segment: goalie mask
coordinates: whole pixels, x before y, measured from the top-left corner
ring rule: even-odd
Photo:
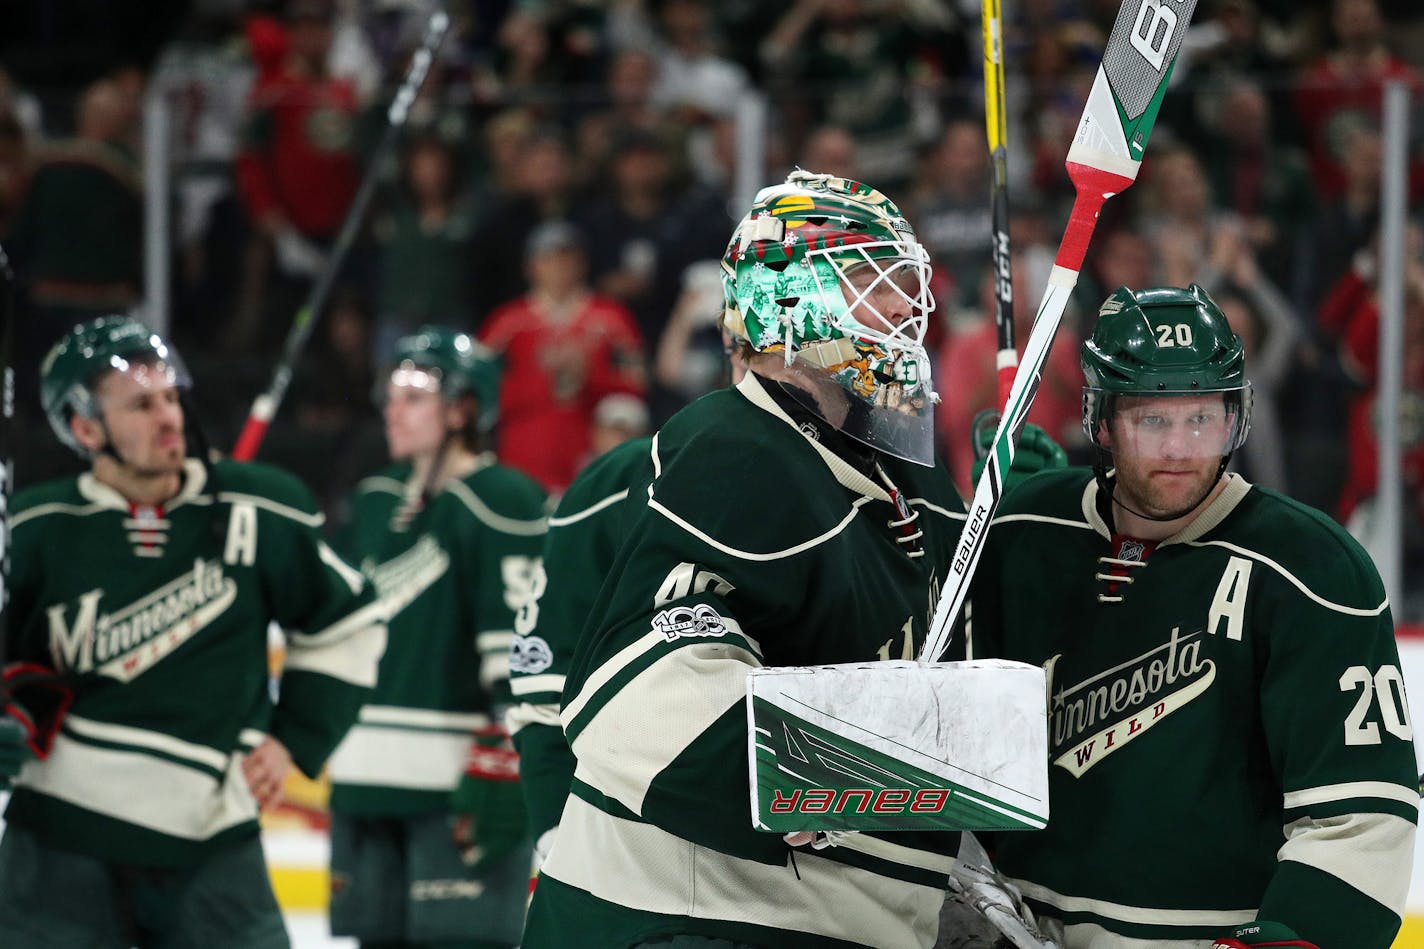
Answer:
[[[1081,365],[1087,383],[1083,390],[1082,419],[1084,430],[1099,453],[1099,481],[1106,484],[1106,471],[1113,456],[1141,458],[1219,459],[1218,479],[1233,452],[1243,444],[1249,431],[1252,389],[1244,374],[1244,350],[1240,337],[1232,331],[1226,317],[1204,289],[1194,284],[1185,289],[1158,288],[1135,291],[1121,286],[1102,304],[1094,333],[1081,348]]]
[[[928,255],[895,203],[880,192],[856,181],[797,170],[781,185],[761,190],[749,214],[737,226],[723,259],[724,327],[759,352],[782,354],[792,377],[783,388],[843,433],[878,450],[925,465],[933,464],[932,388],[929,356],[922,343],[934,302],[929,290],[931,271]]]
[[[391,355],[389,371],[377,387],[376,402],[384,402],[386,381],[398,387],[412,387],[441,394],[445,402],[453,402],[467,395],[475,397],[478,405],[477,431],[484,435],[493,430],[497,421],[500,383],[500,363],[497,355],[464,332],[447,327],[425,326],[398,340]]]
[[[41,365],[41,404],[52,429],[61,442],[84,458],[92,456],[76,439],[70,426],[71,415],[98,419],[99,409],[94,391],[95,383],[108,371],[128,372],[139,385],[155,389],[177,388],[181,392],[191,389],[191,378],[179,354],[159,335],[137,320],[127,316],[116,315],[102,317],[75,326],[51,348]]]

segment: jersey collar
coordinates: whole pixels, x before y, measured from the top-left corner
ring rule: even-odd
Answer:
[[[1197,540],[1221,524],[1246,496],[1252,485],[1239,474],[1232,472],[1227,474],[1227,485],[1210,505],[1181,531],[1159,542],[1157,547]],[[1111,540],[1113,533],[1098,510],[1099,482],[1097,478],[1090,478],[1085,487],[1081,499],[1081,507],[1084,518],[1091,527],[1104,538]]]
[[[892,502],[887,491],[807,433],[773,399],[754,372],[747,372],[736,386],[737,390],[755,406],[781,420],[815,450],[840,484],[855,493],[878,500]]]
[[[119,491],[101,482],[90,471],[78,475],[77,489],[82,497],[101,508],[129,512],[129,502]],[[206,484],[206,472],[201,461],[192,457],[184,460],[183,480],[178,493],[163,503],[163,507],[170,511],[200,494]]]

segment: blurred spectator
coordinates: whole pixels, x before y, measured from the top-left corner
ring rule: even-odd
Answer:
[[[1279,287],[1292,287],[1296,278],[1295,267],[1311,222],[1318,212],[1318,203],[1303,153],[1286,141],[1274,126],[1269,100],[1257,81],[1235,77],[1218,86],[1210,97],[1210,126],[1215,135],[1210,147],[1200,150],[1218,206],[1229,208],[1242,218],[1247,238],[1265,271]]]
[[[845,178],[859,180],[860,176],[857,145],[854,137],[843,128],[833,125],[825,125],[812,130],[802,145],[794,164],[802,168],[819,170]],[[923,243],[924,235],[921,231],[920,236]]]
[[[264,248],[253,253],[246,291],[249,295],[241,309],[232,342],[241,345],[255,341],[272,342],[284,331],[298,300],[324,264],[324,254],[341,227],[359,182],[359,170],[353,154],[355,128],[360,104],[354,81],[330,75],[327,65],[332,39],[332,8],[330,0],[291,0],[286,9],[285,56],[261,69],[249,98],[242,149],[237,162],[237,180],[247,213],[263,238],[270,242],[282,281],[267,285]],[[275,314],[264,321],[263,303]]]
[[[1160,264],[1151,242],[1133,226],[1120,226],[1096,235],[1089,248],[1087,260],[1074,295],[1090,324],[1079,327],[1080,335],[1089,335],[1096,320],[1097,308],[1116,288],[1125,286],[1134,290],[1153,286]]]
[[[528,110],[521,108],[509,108],[493,114],[484,124],[480,148],[475,148],[471,157],[475,162],[471,175],[473,199],[476,207],[484,212],[515,196],[522,187],[522,166],[526,152],[537,131],[535,119]]]
[[[700,188],[683,189],[675,179],[666,147],[653,135],[638,129],[626,129],[618,135],[607,191],[597,195],[575,216],[588,243],[589,276],[599,293],[619,300],[634,313],[643,339],[651,346],[656,346],[677,294],[682,271],[692,261],[721,254],[730,222],[720,201]]]
[[[603,187],[612,160],[616,137],[621,130],[637,130],[671,138],[680,133],[670,127],[663,109],[652,100],[658,73],[657,59],[643,49],[625,49],[615,54],[611,61],[599,105],[582,116],[576,127],[576,178],[579,186],[587,191],[596,191]]]
[[[1303,126],[1316,183],[1325,199],[1334,199],[1347,188],[1346,162],[1350,161],[1349,132],[1363,123],[1378,124],[1385,82],[1395,78],[1410,83],[1416,102],[1424,91],[1420,73],[1390,53],[1385,42],[1386,25],[1375,0],[1334,0],[1331,19],[1336,45],[1302,73],[1296,92],[1296,106]],[[1424,162],[1413,160],[1410,171],[1413,194],[1424,184]]]
[[[974,455],[972,432],[974,416],[983,409],[999,409],[996,363],[998,345],[994,314],[994,275],[986,267],[979,282],[981,316],[970,328],[952,335],[941,349],[934,382],[942,400],[935,413],[941,449],[956,484],[967,497],[975,488],[971,477]],[[1043,371],[1042,382],[1027,417],[1067,449],[1080,442],[1082,387],[1076,335],[1067,324],[1060,326]],[[1034,320],[1038,299],[1027,288],[1046,286],[1047,274],[1035,275],[1022,254],[1014,253],[1012,271],[1014,294],[1013,315],[1016,347],[1021,357]]]
[[[603,398],[595,408],[591,433],[588,462],[628,440],[648,434],[649,412],[646,402],[637,396],[624,393],[614,393]]]
[[[96,316],[128,310],[139,302],[142,277],[142,175],[134,156],[123,140],[131,117],[119,87],[104,79],[85,89],[78,106],[75,138],[41,151],[7,246],[29,288],[30,316],[20,322],[21,365],[30,357],[35,365],[53,340],[76,323]]]
[[[1344,188],[1324,204],[1312,225],[1306,246],[1299,297],[1307,308],[1312,310],[1320,304],[1325,295],[1350,265],[1356,253],[1365,248],[1374,237],[1378,228],[1382,162],[1383,154],[1380,134],[1372,123],[1360,119],[1353,122],[1341,122],[1339,132],[1345,145]]]
[[[992,232],[989,159],[983,123],[967,118],[951,120],[937,144],[923,159],[909,200],[919,239],[929,250],[936,269],[936,277],[947,279],[950,296],[937,286],[937,298],[942,305],[973,306],[978,300],[980,275],[991,259],[990,243]]]
[[[595,411],[605,398],[618,393],[642,397],[646,387],[642,341],[631,315],[619,302],[594,294],[587,283],[585,253],[576,228],[564,221],[549,221],[534,229],[527,242],[526,257],[530,292],[496,310],[480,330],[480,339],[503,357],[498,454],[502,462],[535,477],[550,493],[561,493],[589,457]]]
[[[390,353],[397,339],[424,324],[470,327],[472,307],[469,274],[475,215],[461,187],[454,152],[442,139],[427,135],[414,138],[406,147],[398,192],[389,211],[378,220],[376,230],[380,254],[376,333],[373,341],[376,353]]]
[[[750,90],[746,75],[740,67],[717,55],[714,45],[715,29],[710,4],[704,0],[663,0],[658,16],[662,45],[658,55],[658,75],[654,91],[654,102],[669,112],[676,121],[696,125],[704,124],[715,117],[727,115]]]
[[[33,139],[42,138],[44,133],[43,112],[38,98],[30,92],[18,87],[4,67],[0,65],[0,114],[9,114],[16,120],[23,131],[26,138]]]
[[[1052,211],[1061,210],[1064,219],[1075,194],[1065,168],[1065,158],[1078,126],[1096,71],[1106,37],[1081,20],[1048,19],[1028,22],[1025,47],[1022,53],[1023,71],[1027,84],[1027,95],[1023,97],[1021,126],[1028,132],[1026,145],[1030,153],[1029,181]],[[1010,149],[1011,158],[1023,149],[1015,143]],[[1013,51],[1007,54],[1013,60]]]
[[[861,173],[888,191],[907,181],[913,172],[910,158],[918,141],[913,104],[916,90],[933,85],[935,76],[960,74],[961,59],[948,64],[934,58],[964,45],[960,38],[944,29],[947,20],[945,8],[939,3],[913,4],[887,0],[795,0],[761,46],[761,58],[788,115],[792,141],[814,125],[831,124],[847,129],[858,141]]]
[[[525,291],[524,248],[531,233],[543,222],[567,218],[571,210],[572,188],[570,161],[566,144],[557,130],[546,128],[530,132],[522,151],[508,155],[515,163],[512,168],[511,189],[488,206],[475,234],[471,273],[477,322],[491,314],[495,308],[516,298]]]
[[[319,433],[343,433],[363,421],[375,420],[378,414],[371,401],[375,379],[372,361],[371,320],[358,295],[344,291],[335,294],[321,321],[320,329],[303,356],[300,368],[295,372],[292,395],[292,416],[301,430]]]
[[[0,239],[7,239],[13,227],[30,174],[28,150],[24,128],[12,113],[0,111]]]
[[[660,424],[682,407],[709,392],[726,385],[728,376],[728,357],[720,324],[725,303],[722,282],[722,263],[718,258],[695,261],[683,270],[680,292],[672,309],[669,321],[655,349],[654,375],[660,397],[654,400],[654,419]]]
[[[1373,252],[1360,253],[1352,267],[1340,277],[1319,310],[1318,318],[1327,335],[1339,341],[1344,366],[1358,388],[1350,401],[1348,431],[1349,470],[1334,514],[1343,522],[1348,522],[1360,505],[1375,496],[1378,479],[1378,413],[1376,407],[1379,360],[1379,307],[1377,295],[1378,266]],[[1424,262],[1421,258],[1421,241],[1418,229],[1411,227],[1406,251],[1403,403],[1400,419],[1409,507],[1415,521],[1424,513]]]
[[[1249,480],[1288,493],[1292,485],[1287,470],[1284,438],[1280,417],[1280,397],[1288,376],[1293,369],[1300,332],[1299,322],[1286,300],[1261,273],[1252,255],[1248,252],[1236,255],[1226,274],[1228,281],[1214,296],[1234,331],[1241,336],[1249,364],[1253,395],[1250,438],[1233,457],[1233,466]]]

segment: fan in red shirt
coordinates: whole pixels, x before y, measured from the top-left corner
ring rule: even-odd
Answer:
[[[354,81],[329,75],[326,64],[332,37],[330,0],[293,0],[288,7],[284,31],[269,20],[257,17],[246,26],[261,68],[249,98],[243,148],[237,160],[237,176],[243,201],[251,219],[271,237],[289,229],[317,241],[331,240],[339,229],[359,183],[359,171],[352,153],[352,141],[360,103]]]
[[[577,231],[567,222],[555,221],[538,226],[528,241],[525,259],[530,292],[495,309],[480,331],[480,340],[503,355],[498,454],[502,462],[530,474],[552,494],[561,493],[589,458],[593,417],[600,402],[611,395],[644,396],[646,388],[643,341],[629,310],[615,300],[593,294],[587,283],[585,254]]]

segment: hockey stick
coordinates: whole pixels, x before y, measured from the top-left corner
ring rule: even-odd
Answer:
[[[1197,0],[1125,0],[1119,11],[1065,164],[1077,194],[1036,319],[966,518],[920,660],[937,661],[948,647],[954,621],[963,605],[1016,449],[1016,442],[1039,384],[1054,336],[1078,276],[1103,203],[1133,183]]]
[[[1002,24],[999,0],[984,0],[982,8],[983,64],[985,91],[985,123],[992,168],[991,209],[992,230],[991,252],[995,283],[995,315],[998,343],[996,366],[998,386],[998,405],[1001,410],[1007,405],[1018,361],[1014,339],[1013,300],[1008,216],[1006,120],[1004,105],[1005,85],[1002,43]]]
[[[437,9],[431,16],[419,48],[415,51],[405,76],[388,109],[386,127],[380,140],[370,155],[365,173],[325,265],[302,307],[298,310],[268,388],[255,399],[233,451],[235,460],[246,461],[254,458],[269,425],[283,401],[297,363],[313,331],[315,322],[334,283],[342,262],[354,239],[377,183],[381,168],[395,147],[411,106],[420,88],[449,25],[449,17],[443,9]]]
[[[11,531],[10,526],[10,504],[14,489],[13,438],[14,396],[14,319],[13,296],[14,273],[4,249],[0,246],[0,669],[4,668],[9,624]],[[3,690],[0,690],[0,708],[4,703]]]

